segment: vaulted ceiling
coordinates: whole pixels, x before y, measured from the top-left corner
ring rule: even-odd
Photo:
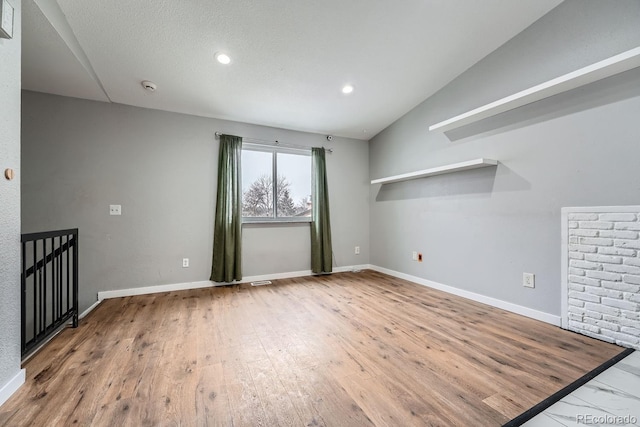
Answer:
[[[260,0],[23,0],[23,88],[35,91],[284,128],[368,140],[461,73],[558,5],[562,0]],[[221,65],[214,56],[223,51],[231,57],[230,65]],[[140,83],[146,79],[158,84],[155,92],[146,91]],[[341,90],[345,84],[352,84],[355,90],[346,96]]]

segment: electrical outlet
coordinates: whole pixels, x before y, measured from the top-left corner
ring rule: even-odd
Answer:
[[[109,214],[112,215],[121,215],[121,205],[110,205],[109,208]]]
[[[417,261],[418,259],[418,253],[415,251],[413,251],[412,254],[412,259],[413,261]]]
[[[188,268],[189,266],[189,258],[183,258],[182,263],[182,267],[184,268]]]
[[[423,262],[423,257],[422,253],[418,253],[418,254],[417,258],[418,262]]]
[[[526,287],[531,288],[535,288],[535,275],[532,273],[523,273],[523,286]]]
[[[359,255],[360,253],[360,246],[355,246],[355,251],[354,249],[355,254]]]

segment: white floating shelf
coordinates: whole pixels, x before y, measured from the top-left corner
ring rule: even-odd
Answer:
[[[498,114],[593,82],[640,66],[640,46],[630,50],[569,73],[506,97],[430,126],[429,131],[439,130],[444,131],[451,130]]]
[[[450,173],[467,170],[492,166],[496,166],[499,162],[497,160],[482,158],[437,167],[419,171],[372,180],[370,184],[385,184],[409,180],[431,176]]]

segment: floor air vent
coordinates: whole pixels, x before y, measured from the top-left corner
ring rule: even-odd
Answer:
[[[272,282],[268,280],[262,280],[264,281],[259,281],[251,282],[251,286],[260,286],[272,284]]]

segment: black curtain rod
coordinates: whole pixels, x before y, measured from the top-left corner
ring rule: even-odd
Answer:
[[[254,138],[243,138],[243,142],[244,141],[251,143],[261,144],[265,145],[278,146],[288,148],[301,149],[310,150],[312,147],[303,146],[299,145],[287,144],[282,143],[277,140],[266,140]],[[332,153],[334,149],[322,147],[326,151]],[[216,131],[215,134],[216,138],[223,134]]]

